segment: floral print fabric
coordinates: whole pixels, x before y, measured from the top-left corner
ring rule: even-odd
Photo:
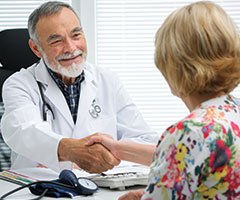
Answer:
[[[142,198],[144,200],[165,200],[169,199],[174,200],[176,199],[181,200],[189,199],[204,200],[220,200],[229,199],[240,200],[240,101],[229,95],[225,95],[220,97],[203,102],[199,107],[194,110],[186,117],[182,120],[171,126],[164,132],[159,141],[154,157],[150,172],[149,183]]]

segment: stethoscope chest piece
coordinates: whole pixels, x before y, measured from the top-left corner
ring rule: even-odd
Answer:
[[[96,100],[94,99],[92,102],[91,106],[89,110],[90,115],[94,118],[97,118],[98,117],[100,112],[101,112],[101,110],[100,106],[96,104]]]

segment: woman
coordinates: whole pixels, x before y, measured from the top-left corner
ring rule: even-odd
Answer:
[[[172,13],[165,21],[156,34],[156,42],[155,61],[156,65],[163,75],[171,88],[173,94],[181,98],[190,111],[189,115],[171,126],[162,134],[156,149],[149,176],[149,182],[145,191],[132,191],[119,198],[120,200],[135,199],[153,200],[168,199],[240,199],[240,101],[229,94],[240,82],[240,54],[239,35],[232,21],[222,8],[212,2],[195,2]],[[88,145],[97,142],[102,143],[118,158],[148,164],[155,147],[128,144],[122,141],[117,142],[105,136],[96,136],[89,141]],[[139,160],[144,151],[145,155]],[[143,150],[148,147],[148,151]]]

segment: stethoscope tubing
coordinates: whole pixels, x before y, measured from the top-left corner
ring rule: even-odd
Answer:
[[[41,98],[43,103],[42,108],[42,112],[43,120],[46,121],[47,121],[47,112],[49,109],[52,114],[54,120],[55,118],[53,111],[51,107],[46,101],[44,96],[42,86],[41,88],[41,83],[38,81],[36,81],[38,85],[40,93]]]

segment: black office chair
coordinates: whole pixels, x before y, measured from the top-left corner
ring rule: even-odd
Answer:
[[[25,68],[31,65],[39,60],[39,58],[33,53],[28,45],[29,36],[28,31],[27,29],[8,29],[0,32],[0,62],[2,65],[2,67],[0,67],[0,84],[1,90],[0,97],[0,101],[2,101],[2,86],[5,80],[13,73],[20,70],[21,68]]]
[[[0,32],[0,63],[3,65],[0,68],[0,120],[3,113],[4,108],[2,102],[2,87],[4,82],[9,76],[15,72],[20,70],[21,68],[25,68],[31,65],[40,59],[33,53],[28,45],[29,35],[27,29],[8,29]],[[1,135],[1,130],[0,133],[0,171],[6,169],[10,167],[10,151],[9,147],[5,144]]]

